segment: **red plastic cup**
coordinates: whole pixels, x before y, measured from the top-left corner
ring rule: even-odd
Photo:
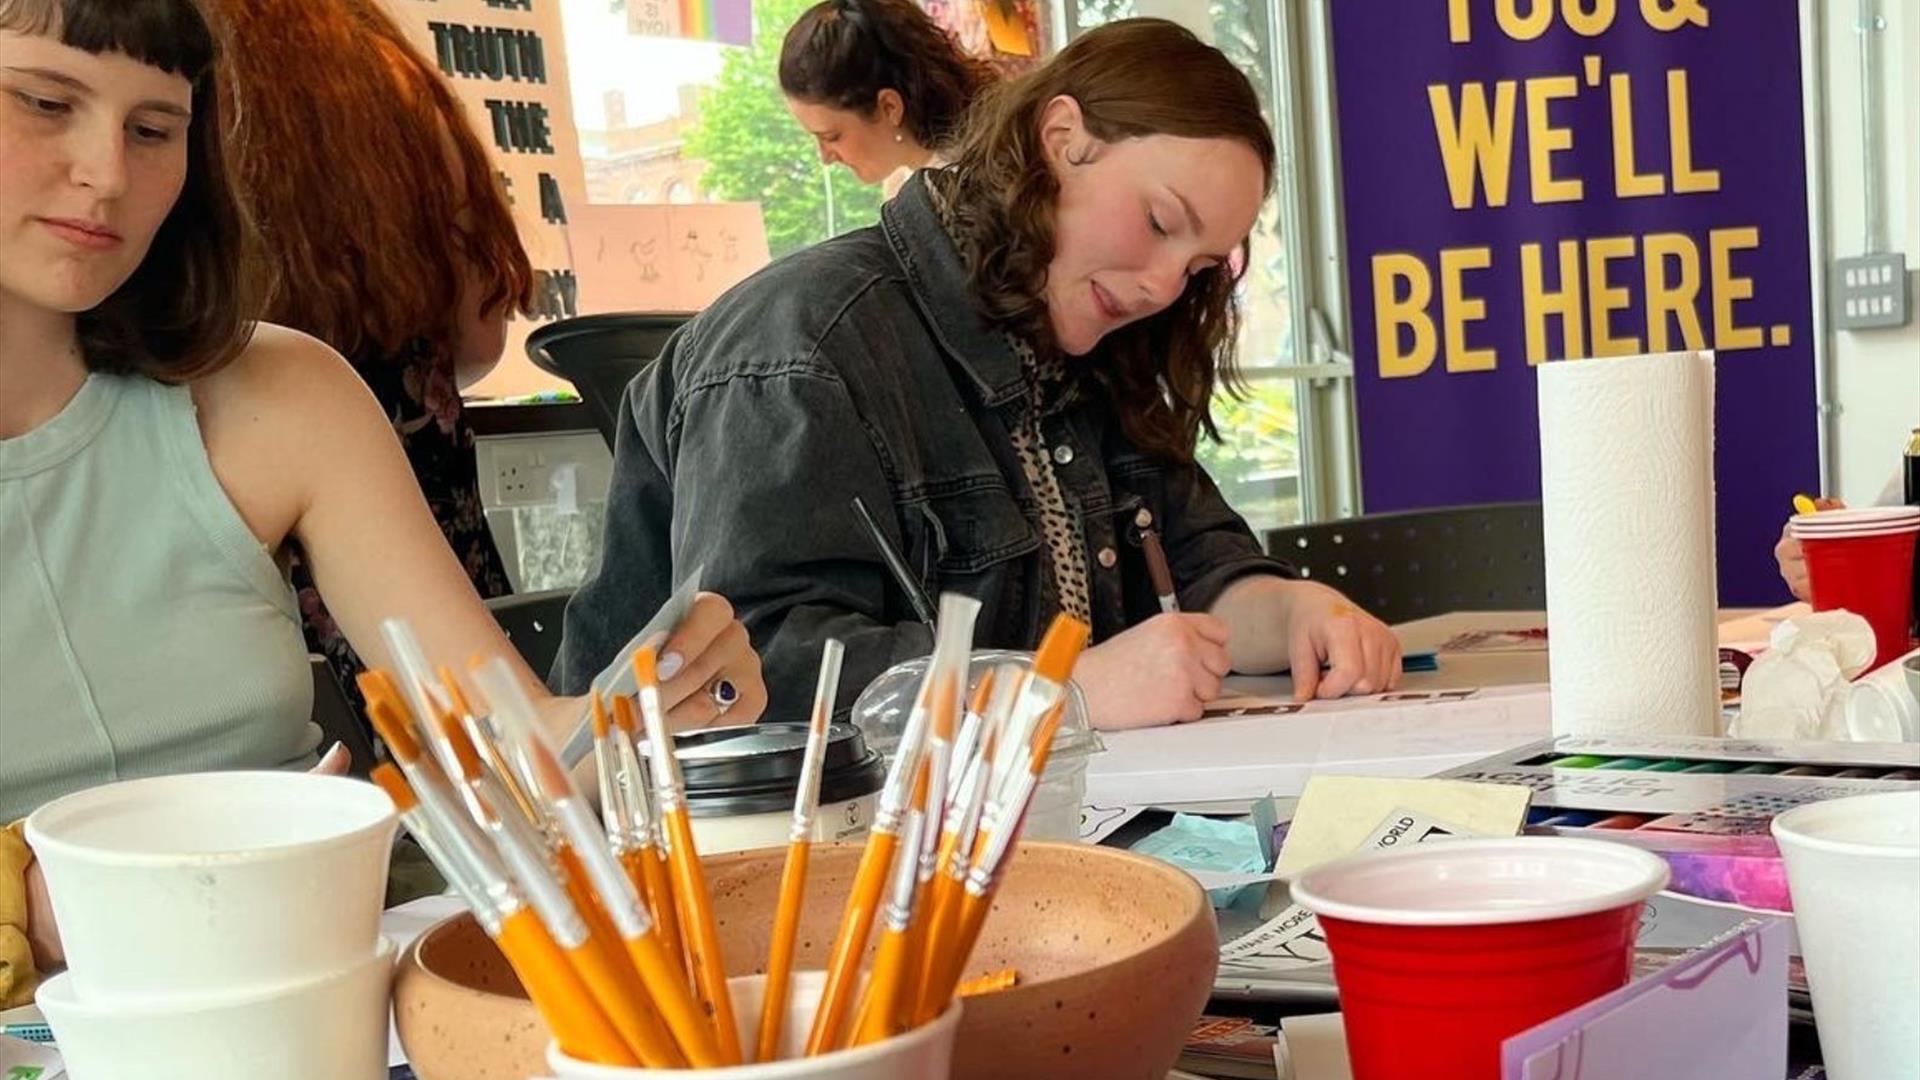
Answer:
[[[1669,871],[1663,859],[1635,847],[1587,839],[1531,837],[1517,839],[1444,841],[1386,853],[1370,853],[1316,867],[1294,882],[1293,900],[1315,912],[1332,955],[1354,1080],[1486,1080],[1500,1076],[1502,1041],[1627,984],[1642,901],[1665,885]]]
[[[1806,563],[1814,611],[1845,609],[1865,618],[1873,630],[1877,649],[1873,667],[1889,662],[1909,652],[1914,599],[1913,584],[1917,531],[1907,527],[1896,531],[1866,530],[1859,534],[1818,535],[1797,533]]]

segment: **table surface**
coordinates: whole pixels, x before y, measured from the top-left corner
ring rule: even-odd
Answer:
[[[1535,684],[1548,682],[1548,652],[1545,647],[1529,652],[1442,652],[1438,671],[1407,673],[1402,688],[1408,690],[1436,690]],[[1477,631],[1517,631],[1547,627],[1545,611],[1481,611],[1449,613],[1400,624],[1393,628],[1407,653],[1434,652],[1459,634]],[[1772,609],[1724,609],[1717,614],[1723,647],[1763,644],[1774,623],[1807,610],[1804,604]],[[1291,693],[1291,679],[1284,675],[1270,676],[1232,676],[1226,682],[1227,689],[1236,693],[1279,696]]]

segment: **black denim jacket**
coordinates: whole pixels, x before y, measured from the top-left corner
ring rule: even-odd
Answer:
[[[964,267],[917,177],[884,207],[880,224],[787,256],[730,291],[675,335],[657,362],[628,388],[618,433],[601,564],[569,604],[553,682],[562,693],[579,693],[694,567],[704,563],[703,587],[728,597],[759,650],[771,697],[766,718],[805,720],[824,638],[839,637],[848,647],[838,708],[844,713],[864,686],[890,664],[930,652],[931,641],[848,505],[862,496],[932,595],[951,589],[982,600],[976,645],[1031,649],[1054,612],[1039,609],[1043,546],[1032,496],[1007,431],[1026,406],[1021,368],[1003,333],[976,314]],[[1082,520],[1096,642],[1159,612],[1132,520],[1140,506],[1150,510],[1161,533],[1184,611],[1205,611],[1229,582],[1248,573],[1291,575],[1286,565],[1269,558],[1203,470],[1146,456],[1126,438],[1105,396],[1095,391],[1043,422],[1061,487]]]

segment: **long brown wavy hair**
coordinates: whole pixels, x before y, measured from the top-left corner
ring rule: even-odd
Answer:
[[[997,86],[975,105],[944,189],[969,263],[972,291],[985,316],[1048,349],[1053,347],[1045,297],[1048,268],[1054,253],[1054,213],[1059,186],[1043,151],[1040,120],[1047,103],[1062,95],[1077,100],[1087,130],[1103,143],[1158,134],[1240,140],[1257,153],[1270,190],[1275,170],[1275,145],[1251,84],[1221,53],[1172,21],[1133,18],[1097,28],[1076,39],[1045,65],[1014,81]],[[1164,311],[1109,333],[1098,346],[1092,375],[1109,391],[1126,434],[1147,453],[1179,461],[1191,461],[1201,431],[1218,439],[1209,404],[1216,385],[1240,388],[1234,359],[1238,314],[1234,292],[1246,260],[1244,246],[1236,268],[1216,267],[1193,275],[1181,296]]]
[[[442,73],[415,50],[376,0],[211,0],[229,24],[238,131],[236,167],[259,231],[266,269],[264,319],[301,329],[350,356],[368,342],[389,351],[416,337],[449,348],[461,323],[460,291],[466,274],[478,274],[485,312],[510,304],[524,312],[532,298],[533,274],[488,155]]]
[[[88,370],[116,374],[138,373],[164,382],[183,383],[214,372],[240,354],[249,338],[254,301],[245,215],[231,184],[216,77],[222,49],[217,27],[192,0],[0,0],[0,28],[26,34],[56,36],[64,45],[95,54],[117,52],[190,81],[192,119],[186,133],[187,171],[183,188],[138,267],[104,302],[76,317],[76,336]]]
[[[823,0],[801,14],[784,38],[777,71],[782,92],[796,99],[851,111],[870,119],[881,90],[891,88],[901,95],[904,107],[902,126],[926,149],[942,149],[956,136],[969,105],[996,77],[990,65],[969,55],[912,0]]]

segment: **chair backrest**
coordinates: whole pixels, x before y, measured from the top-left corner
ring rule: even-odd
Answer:
[[[1336,587],[1384,621],[1398,623],[1454,611],[1495,610],[1541,610],[1545,605],[1541,504],[1505,503],[1400,512],[1270,530],[1265,538],[1270,555],[1294,565],[1304,577]]]
[[[671,335],[693,316],[683,313],[618,313],[582,316],[543,325],[531,333],[525,343],[526,354],[537,367],[568,380],[575,387],[610,448],[614,443],[620,404],[626,387],[660,355]]]
[[[323,755],[335,740],[345,746],[352,758],[351,774],[360,777],[368,776],[376,760],[368,730],[327,660],[322,656],[310,654],[310,666],[314,689],[313,721],[322,731],[322,740],[319,750]]]
[[[553,666],[561,641],[565,607],[574,590],[567,588],[499,597],[486,601],[488,608],[535,675],[544,680]]]

